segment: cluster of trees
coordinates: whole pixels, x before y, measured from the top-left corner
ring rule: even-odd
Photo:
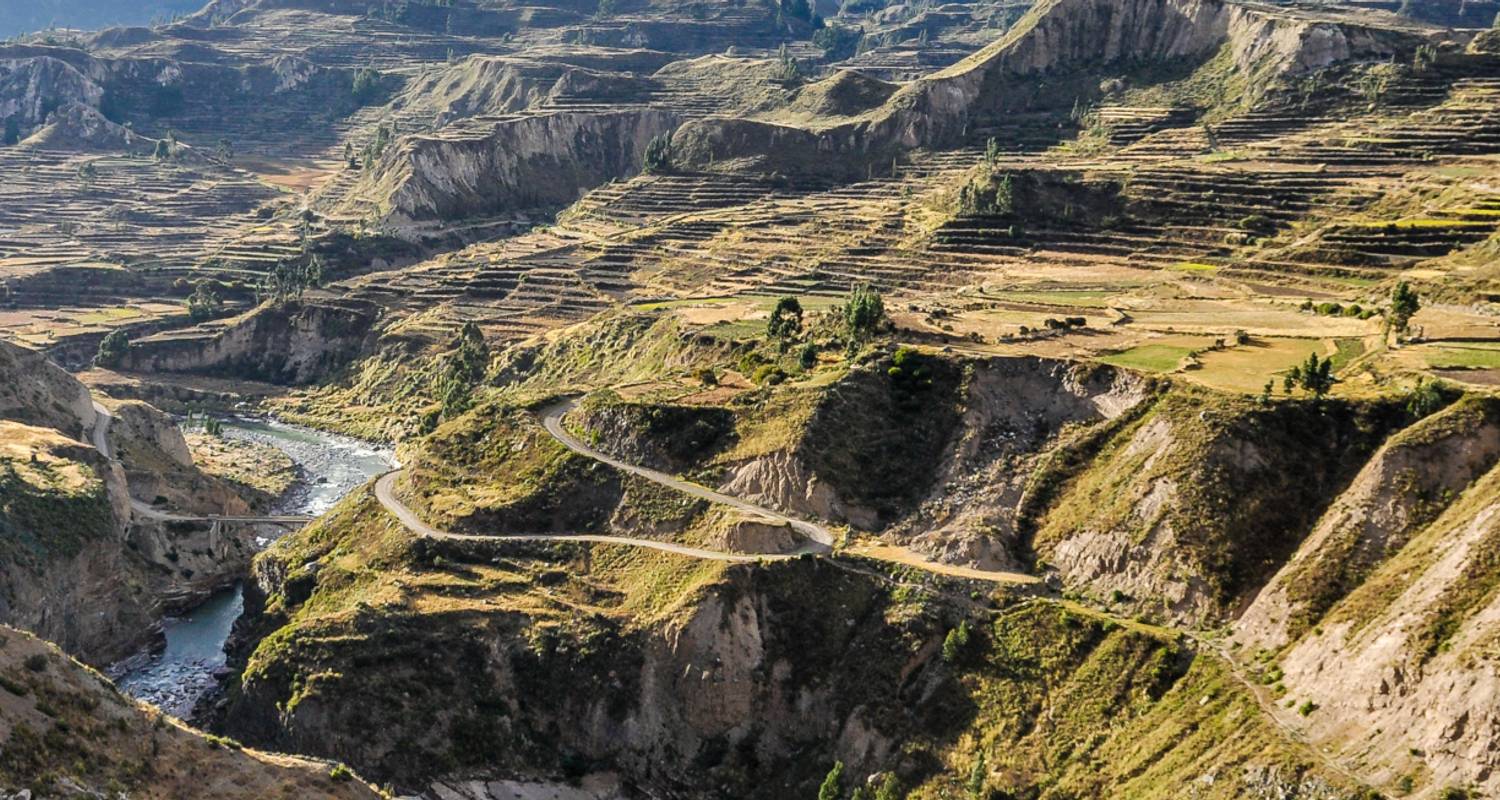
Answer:
[[[452,351],[441,359],[439,369],[438,388],[442,418],[452,418],[466,411],[472,406],[474,390],[484,378],[490,361],[490,351],[481,331],[475,323],[467,322],[461,329]]]
[[[194,322],[201,322],[216,317],[222,310],[223,302],[218,294],[207,281],[199,281],[188,301],[188,308],[190,319]]]
[[[300,300],[307,289],[321,286],[323,281],[323,269],[321,261],[317,256],[313,256],[304,261],[281,261],[269,272],[264,275],[255,289],[258,301],[270,301],[278,305],[294,300]]]
[[[371,67],[364,67],[357,71],[352,81],[351,91],[354,100],[360,107],[376,104],[384,98],[386,92],[383,74]]]
[[[838,25],[828,25],[814,32],[812,43],[823,50],[825,57],[831,60],[841,60],[857,55],[864,37],[863,29]]]
[[[1315,353],[1310,353],[1304,363],[1294,367],[1284,376],[1283,383],[1285,391],[1289,394],[1299,387],[1317,397],[1322,397],[1329,392],[1336,381],[1333,375],[1332,362],[1331,358],[1321,358]]]
[[[1015,209],[1015,193],[1013,177],[1007,173],[997,178],[992,172],[986,174],[973,177],[961,187],[958,202],[958,213],[967,216],[1002,216],[1012,213]]]
[[[394,132],[383,123],[377,126],[375,134],[371,141],[367,142],[362,152],[362,158],[356,155],[352,143],[346,141],[343,155],[348,167],[352,169],[363,168],[368,169],[381,157],[392,140]]]
[[[847,301],[836,309],[829,319],[840,328],[850,354],[857,352],[861,346],[882,331],[889,323],[883,298],[877,290],[862,284],[854,288]],[[779,299],[767,319],[766,338],[775,343],[779,353],[784,354],[797,342],[803,338],[806,314],[801,301],[795,297],[788,296]],[[757,384],[778,383],[787,376],[777,363],[766,363],[764,357],[757,357],[741,366]],[[804,369],[811,369],[816,365],[820,346],[811,341],[803,343],[797,356],[798,364]]]
[[[94,361],[96,365],[108,368],[118,366],[128,354],[131,346],[129,335],[124,329],[116,329],[105,336],[99,345]]]
[[[1420,296],[1413,290],[1407,282],[1401,281],[1394,287],[1391,294],[1389,307],[1386,313],[1387,328],[1402,336],[1408,332],[1411,320],[1421,308]],[[1356,317],[1360,319],[1368,319],[1379,313],[1373,308],[1366,308],[1357,303],[1346,305],[1331,301],[1314,304],[1311,300],[1306,300],[1300,306],[1302,310],[1328,316]]]
[[[787,20],[793,19],[811,23],[820,28],[821,18],[817,17],[809,0],[779,0],[778,11],[778,22],[783,23]]]

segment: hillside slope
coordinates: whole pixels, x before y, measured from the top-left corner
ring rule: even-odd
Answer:
[[[279,797],[377,798],[383,795],[345,770],[336,772],[331,764],[243,749],[236,743],[196,731],[152,708],[125,697],[103,677],[30,634],[0,626],[0,785],[7,790],[28,790],[38,797],[76,798],[130,796],[188,800],[223,800]]]

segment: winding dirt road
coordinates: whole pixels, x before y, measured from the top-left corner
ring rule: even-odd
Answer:
[[[453,540],[576,541],[639,547],[701,559],[739,563],[783,560],[808,554],[825,555],[832,553],[835,537],[827,528],[699,485],[659,471],[625,462],[589,447],[570,433],[563,424],[566,414],[577,406],[575,398],[546,407],[541,414],[542,425],[557,441],[575,453],[698,499],[727,506],[789,526],[805,538],[807,542],[796,551],[785,554],[748,554],[723,552],[653,540],[605,535],[523,534],[502,535],[458,534],[437,529],[427,524],[395,496],[394,485],[402,471],[398,470],[383,475],[376,483],[375,492],[378,502],[414,533],[430,538]],[[1023,573],[987,571],[930,562],[905,549],[886,546],[852,547],[851,552],[873,559],[913,567],[940,575],[1012,584],[1036,584],[1040,579]]]
[[[781,513],[707,488],[659,471],[627,463],[589,447],[571,434],[563,424],[564,416],[577,407],[577,399],[568,399],[547,408],[542,412],[542,422],[547,431],[567,448],[579,454],[695,498],[732,507],[789,526],[809,540],[821,546],[824,552],[831,550],[835,540],[834,535],[822,526]]]
[[[623,545],[651,549],[700,559],[740,563],[767,560],[781,560],[791,558],[798,554],[770,555],[735,554],[690,547],[661,541],[605,535],[531,534],[460,534],[436,529],[421,520],[415,513],[396,498],[393,490],[395,481],[402,474],[400,469],[381,476],[375,486],[376,497],[383,507],[414,533],[427,538],[457,541],[571,541]]]

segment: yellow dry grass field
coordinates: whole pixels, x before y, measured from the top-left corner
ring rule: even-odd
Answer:
[[[22,481],[39,493],[55,493],[72,496],[90,493],[100,485],[99,476],[90,466],[60,454],[68,449],[80,447],[79,443],[54,430],[35,427],[11,421],[0,421],[0,461]]]

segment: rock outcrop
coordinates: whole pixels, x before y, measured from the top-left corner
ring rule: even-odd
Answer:
[[[1248,648],[1278,650],[1302,635],[1339,601],[1361,584],[1377,567],[1403,548],[1414,532],[1437,517],[1469,487],[1500,460],[1500,404],[1490,398],[1469,398],[1407,429],[1382,446],[1347,489],[1343,491],[1298,550],[1235,623],[1235,640]]]
[[[1043,108],[1067,114],[1067,109],[1094,89],[1038,92],[1035,77],[1046,75],[1051,86],[1068,85],[1068,76],[1102,75],[1146,65],[1202,61],[1227,48],[1235,70],[1257,94],[1276,79],[1356,59],[1384,59],[1417,47],[1421,37],[1396,28],[1385,29],[1341,19],[1210,0],[1049,0],[1038,4],[999,41],[944,70],[906,85],[878,108],[853,121],[787,130],[775,123],[705,119],[686,124],[675,139],[685,158],[697,164],[750,157],[762,158],[768,168],[847,167],[847,159],[889,158],[892,151],[957,143],[971,127],[1004,121],[1007,116]]]
[[[4,340],[0,340],[0,391],[0,417],[45,428],[55,429],[70,437],[80,438],[95,426],[95,412],[88,389],[41,353]]]
[[[358,301],[310,301],[266,305],[239,317],[186,331],[146,337],[132,344],[122,366],[134,370],[220,374],[287,384],[306,384],[329,376],[362,352],[381,313],[374,304]]]
[[[562,112],[524,116],[495,123],[491,131],[481,136],[414,135],[401,138],[355,192],[357,197],[374,202],[393,223],[400,225],[437,219],[447,220],[560,207],[577,200],[585,190],[640,171],[646,146],[652,138],[672,131],[680,120],[673,112],[645,108],[605,113]]]
[[[245,572],[254,549],[251,529],[228,530],[206,523],[175,522],[133,510],[131,501],[173,512],[209,514],[244,513],[247,504],[228,485],[197,470],[176,425],[160,411],[138,402],[114,404],[109,417],[96,414],[93,398],[82,384],[40,355],[0,341],[0,385],[13,389],[0,406],[0,617],[1,622],[34,631],[89,662],[102,665],[123,657],[151,641],[159,618],[229,584]],[[108,455],[94,446],[101,437],[110,445]]]

